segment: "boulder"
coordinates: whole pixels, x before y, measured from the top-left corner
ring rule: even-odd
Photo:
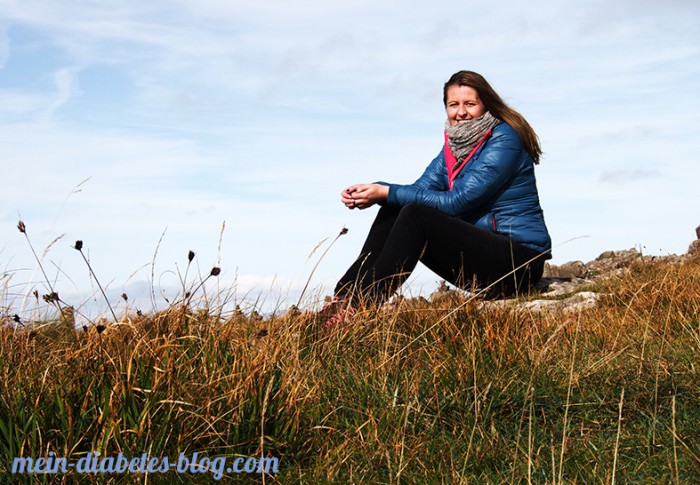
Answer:
[[[594,307],[600,298],[600,294],[589,291],[583,291],[574,294],[567,298],[559,300],[536,300],[527,302],[520,304],[520,307],[528,310],[537,312],[546,311],[556,311],[570,314],[580,312]]]
[[[560,312],[566,314],[574,314],[595,307],[601,296],[599,293],[588,291],[581,291],[562,299],[540,299],[525,301],[514,299],[486,301],[482,301],[478,303],[478,308],[483,309],[499,309],[514,308],[531,312]]]
[[[697,239],[691,243],[688,249],[687,254],[689,256],[696,256],[700,255],[700,239]]]
[[[590,282],[589,280],[577,278],[566,279],[548,278],[543,278],[535,289],[539,290],[544,297],[555,297],[578,292],[582,286]]]
[[[550,263],[545,263],[543,278],[557,278],[562,279],[585,278],[588,272],[586,265],[581,261],[571,261],[558,266],[548,264]]]
[[[590,262],[586,265],[590,272],[597,274],[611,273],[618,269],[630,267],[634,262],[640,262],[645,260],[644,256],[635,248],[632,248],[627,250],[613,251],[606,251],[600,254],[595,260]]]

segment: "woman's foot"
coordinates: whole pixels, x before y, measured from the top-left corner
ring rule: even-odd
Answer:
[[[351,306],[349,302],[340,297],[336,296],[324,306],[318,315],[325,322],[321,325],[324,330],[328,330],[337,325],[345,322],[355,315],[356,311],[354,307]]]

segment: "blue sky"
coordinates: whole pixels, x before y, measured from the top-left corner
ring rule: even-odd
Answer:
[[[692,1],[544,1],[518,2],[320,1],[92,1],[0,0],[0,153],[4,182],[0,197],[0,259],[4,305],[28,311],[31,306],[23,296],[33,283],[44,291],[28,246],[14,226],[21,217],[38,252],[50,245],[43,260],[61,295],[88,307],[96,297],[83,261],[70,246],[80,238],[101,281],[116,295],[150,285],[152,273],[169,296],[178,285],[176,269],[184,270],[188,250],[195,250],[202,273],[221,265],[220,287],[237,299],[263,292],[268,307],[293,304],[327,242],[309,258],[317,244],[347,226],[350,231],[329,252],[311,279],[312,296],[326,294],[357,253],[376,210],[348,211],[339,202],[339,190],[352,183],[373,181],[412,182],[440,149],[444,119],[440,87],[453,72],[465,68],[483,73],[505,100],[525,115],[540,136],[545,154],[537,172],[541,200],[555,245],[554,262],[592,259],[604,250],[637,247],[650,254],[684,253],[700,221],[697,154],[700,150],[700,4]],[[439,279],[423,269],[415,275],[408,292],[429,291]]]

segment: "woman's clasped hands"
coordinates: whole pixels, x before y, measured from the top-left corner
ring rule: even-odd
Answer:
[[[350,209],[358,208],[363,209],[370,207],[375,204],[385,201],[388,197],[389,187],[381,184],[355,184],[344,189],[341,193],[341,202]]]

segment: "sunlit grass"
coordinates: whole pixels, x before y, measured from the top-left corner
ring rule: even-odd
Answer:
[[[225,478],[272,483],[572,483],[622,482],[691,483],[700,480],[700,385],[700,259],[679,264],[644,263],[619,276],[598,283],[594,289],[606,295],[595,308],[572,314],[485,308],[455,292],[439,299],[400,300],[391,308],[359,311],[352,323],[323,332],[312,314],[297,311],[261,319],[240,311],[223,312],[192,290],[165,310],[151,314],[119,316],[116,322],[75,329],[65,315],[52,321],[16,324],[11,309],[2,307],[8,321],[0,331],[0,472],[8,474],[12,457],[56,455],[77,458],[90,451],[173,457],[182,452],[211,456],[274,456],[281,459],[279,475],[230,477]],[[60,482],[64,479],[119,483],[131,481],[199,483],[207,477],[172,473],[166,475],[81,477],[75,476],[12,477],[18,479]]]

